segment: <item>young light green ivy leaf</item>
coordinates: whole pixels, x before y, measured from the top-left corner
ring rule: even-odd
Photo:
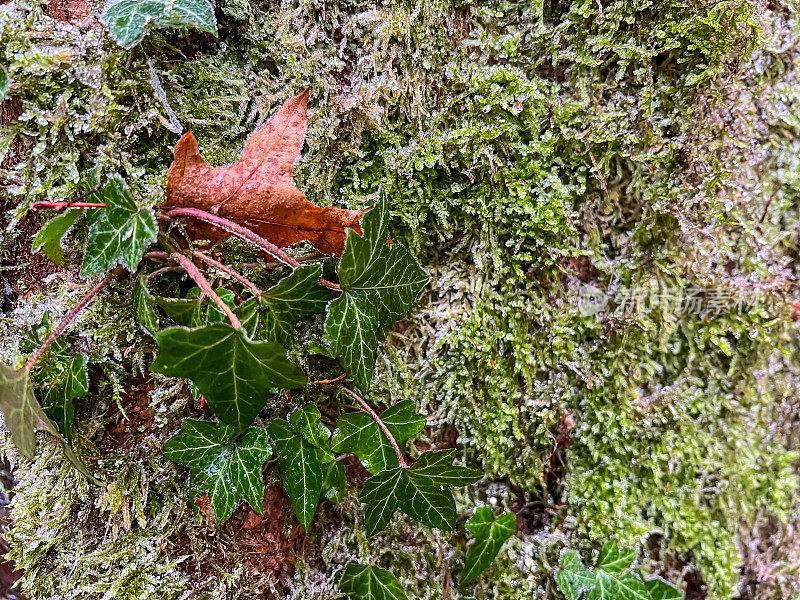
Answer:
[[[388,244],[388,203],[382,191],[378,203],[364,215],[362,223],[364,235],[359,235],[353,230],[348,230],[345,246],[338,268],[339,279],[343,294],[329,305],[325,328],[328,336],[337,352],[342,355],[342,363],[348,374],[364,392],[368,389],[373,377],[378,335],[382,327],[403,318],[421,290],[429,282],[429,277],[407,250],[395,244]]]
[[[573,551],[566,551],[561,555],[559,569],[555,576],[558,587],[568,600],[577,600],[583,592],[593,587],[595,580],[595,575],[584,566],[578,553]]]
[[[56,437],[61,443],[65,457],[74,467],[96,485],[102,483],[89,472],[85,465],[74,452],[66,439],[47,416],[35,398],[28,371],[17,370],[0,362],[0,410],[3,414],[5,427],[10,433],[15,446],[28,460],[34,457],[36,446],[36,430],[45,431]]]
[[[64,263],[64,256],[61,244],[62,239],[77,220],[84,212],[80,209],[68,209],[53,218],[43,225],[33,240],[31,250],[33,254],[41,249],[49,260],[55,264],[60,265]]]
[[[586,569],[575,551],[565,551],[561,557],[559,570],[556,574],[556,581],[561,592],[570,600],[578,600],[582,594],[586,593],[586,600],[679,600],[683,598],[676,589],[660,579],[655,579],[645,582],[638,571],[630,569],[636,558],[635,551],[619,548],[615,540],[603,545],[597,565],[593,571]]]
[[[455,503],[450,487],[468,485],[478,481],[483,477],[479,471],[452,465],[455,455],[455,449],[438,452],[424,452],[415,464],[407,468],[399,467],[381,472],[368,479],[359,497],[360,501],[367,504],[365,519],[368,537],[384,529],[395,512],[398,508],[412,518],[428,526],[450,531],[454,528],[456,518]]]
[[[292,502],[298,521],[307,531],[311,523],[323,489],[323,465],[333,461],[333,456],[328,448],[327,437],[323,436],[319,427],[325,427],[320,421],[320,413],[312,403],[290,415],[288,422],[279,420],[272,421],[269,428],[270,436],[275,445],[283,475],[284,486]],[[301,416],[291,418],[299,412]]]
[[[156,336],[159,329],[158,317],[155,311],[155,299],[148,289],[146,277],[145,273],[140,273],[134,286],[132,297],[133,304],[138,322],[147,333],[154,337]]]
[[[305,265],[297,268],[287,277],[282,280],[275,286],[265,291],[260,298],[270,309],[263,314],[264,335],[266,339],[286,345],[290,340],[295,325],[300,318],[307,315],[323,312],[328,304],[335,296],[333,292],[319,285],[319,280],[322,275],[322,267],[318,265]]]
[[[661,578],[654,578],[645,582],[645,586],[649,595],[651,600],[683,600],[683,595],[675,588]]]
[[[627,570],[635,562],[636,554],[633,550],[627,549],[620,549],[616,541],[612,541],[607,543],[602,547],[598,561],[597,568],[603,569],[606,573],[613,574],[619,574]]]
[[[158,334],[159,355],[150,370],[174,377],[185,377],[191,379],[206,399],[210,408],[222,421],[240,432],[245,430],[265,405],[270,389],[275,387],[292,388],[301,387],[307,383],[307,378],[300,368],[288,360],[284,348],[277,344],[264,341],[252,342],[243,331],[235,329],[227,324],[219,323],[191,329],[176,327],[165,329]]]
[[[517,529],[516,522],[516,516],[512,513],[505,513],[495,519],[492,509],[487,506],[477,508],[473,516],[467,523],[467,528],[474,535],[475,540],[468,550],[465,562],[465,568],[461,576],[461,582],[465,583],[474,579],[490,566],[500,551],[504,543],[515,534]]]
[[[340,415],[331,443],[332,451],[339,453],[351,453],[356,455],[372,475],[390,468],[399,467],[399,461],[391,443],[372,417],[362,412]],[[414,412],[415,404],[411,401],[401,401],[381,413],[380,418],[393,436],[401,450],[404,450],[408,439],[423,430],[427,422],[426,416]]]
[[[352,600],[408,600],[398,580],[387,570],[373,566],[351,563],[346,568],[339,586],[339,591],[347,596]]]
[[[150,27],[183,26],[191,27],[217,35],[216,20],[212,4],[207,0],[108,0],[100,16],[100,20],[114,40],[125,49],[129,49],[141,41]]]
[[[272,453],[267,432],[260,428],[251,427],[241,436],[236,438],[234,429],[222,424],[187,419],[183,421],[180,431],[165,444],[163,452],[167,458],[190,468],[193,490],[207,490],[216,521],[220,523],[227,519],[243,497],[255,512],[261,514],[264,489],[262,477],[262,466]]]
[[[56,380],[51,383],[44,397],[45,413],[54,421],[59,424],[68,443],[72,443],[71,428],[74,417],[74,411],[73,400],[83,396],[88,393],[89,384],[87,370],[87,355],[79,354],[70,359],[65,369]]]
[[[89,218],[90,225],[88,234],[86,251],[80,273],[83,278],[106,270],[115,265],[121,257],[122,262],[131,272],[135,271],[148,245],[155,240],[157,233],[157,226],[152,209],[137,205],[123,179],[118,174],[113,174],[99,192],[90,195],[91,200],[98,198],[107,205],[103,208],[94,209]],[[98,180],[97,169],[92,169],[87,175],[87,186],[90,190],[97,186]]]

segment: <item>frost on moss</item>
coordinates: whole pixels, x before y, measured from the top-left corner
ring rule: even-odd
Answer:
[[[415,400],[435,427],[455,426],[460,454],[504,489],[461,498],[459,508],[516,497],[548,507],[550,517],[512,543],[469,593],[477,598],[552,597],[547,583],[562,546],[589,552],[610,536],[639,549],[649,568],[684,587],[702,584],[712,600],[735,596],[743,551],[738,528],[765,518],[795,524],[797,434],[775,434],[776,407],[796,393],[796,335],[786,311],[775,307],[796,275],[799,154],[797,21],[788,6],[744,2],[611,1],[533,2],[423,0],[375,5],[354,1],[220,2],[221,37],[152,34],[130,61],[95,28],[64,26],[49,19],[39,3],[16,0],[0,7],[0,37],[23,116],[3,134],[3,153],[16,134],[24,133],[28,150],[5,167],[18,219],[34,199],[69,199],[83,170],[95,162],[124,173],[134,191],[159,199],[176,135],[165,128],[165,111],[149,85],[150,63],[183,127],[191,125],[210,163],[233,162],[247,135],[290,95],[312,86],[309,128],[296,182],[315,203],[367,207],[382,186],[391,200],[394,237],[412,247],[433,276],[411,317],[391,330],[384,345],[374,401]],[[183,578],[178,557],[159,548],[176,540],[163,515],[190,519],[180,474],[155,456],[188,401],[161,402],[173,393],[154,393],[157,428],[133,454],[119,453],[102,464],[113,487],[100,490],[77,486],[56,459],[21,467],[12,546],[40,598],[75,589],[99,599],[122,580],[130,597],[146,598],[152,582],[164,582],[160,597],[196,582]],[[301,555],[295,594],[327,599],[346,560],[374,559],[392,568],[416,598],[441,598],[447,567],[457,576],[463,553],[463,529],[448,535],[414,529],[401,518],[376,542],[365,542],[353,497],[342,523],[327,530],[322,561]],[[154,349],[125,308],[129,282],[121,282],[93,305],[66,340],[102,369],[98,392],[78,405],[78,427],[86,444],[95,444],[107,424],[104,409],[120,401],[120,380],[141,373]],[[676,290],[692,286],[761,291],[774,307],[726,308],[712,318],[651,310],[621,317],[582,314],[575,291],[588,283],[605,292],[630,287]],[[75,298],[67,276],[53,279],[47,296],[3,316],[4,356],[19,359],[17,337],[49,308],[60,315]],[[242,560],[217,590],[236,582],[243,597],[257,589]],[[48,583],[35,576],[57,566],[75,566],[76,555],[95,565]],[[775,586],[793,586],[790,567],[776,567]],[[93,567],[109,573],[91,582]],[[79,228],[69,245],[81,245]]]

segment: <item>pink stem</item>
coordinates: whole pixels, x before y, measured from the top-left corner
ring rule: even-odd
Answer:
[[[60,210],[67,208],[103,208],[107,205],[104,203],[80,202],[60,202],[41,201],[32,203],[31,208],[36,210],[40,209],[49,208]]]
[[[224,264],[205,254],[198,252],[194,252],[193,256],[198,258],[238,281],[250,289],[256,296],[261,297],[263,293],[253,282]]]
[[[216,226],[240,238],[250,242],[280,262],[294,269],[301,264],[272,243],[244,227],[224,218],[202,210],[191,208],[177,208],[168,211],[168,216],[174,217],[179,216],[192,217]],[[341,286],[321,278],[319,282],[323,287],[337,291],[341,291]]]
[[[49,347],[66,329],[69,325],[77,316],[94,298],[110,281],[125,270],[121,267],[117,267],[109,273],[99,282],[68,312],[42,345],[31,357],[24,366],[24,369],[29,372]]]
[[[178,262],[181,266],[194,280],[205,294],[213,301],[228,318],[235,329],[241,329],[241,324],[238,318],[230,308],[216,293],[194,263],[185,256],[178,253],[173,253],[169,258]]]
[[[390,441],[397,456],[399,463],[402,468],[407,468],[408,466],[394,437],[377,414],[362,398],[353,391],[342,385],[342,391],[354,398],[373,419],[378,425]]]

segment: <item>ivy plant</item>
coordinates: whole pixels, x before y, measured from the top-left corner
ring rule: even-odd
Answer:
[[[562,553],[555,577],[559,589],[568,600],[578,600],[583,596],[588,600],[682,600],[683,596],[672,586],[660,578],[645,579],[638,569],[632,568],[636,557],[635,551],[620,548],[615,540],[604,544],[594,570],[586,568],[577,552],[569,550]]]
[[[467,521],[467,528],[474,537],[474,542],[469,548],[465,561],[465,568],[461,575],[461,583],[467,583],[476,578],[492,564],[505,542],[513,536],[517,528],[515,514],[506,512],[495,519],[492,509],[487,506],[476,508],[475,514]]]
[[[457,515],[452,489],[480,481],[482,473],[455,464],[456,449],[423,452],[413,461],[408,454],[409,441],[426,427],[427,419],[407,400],[379,410],[380,397],[369,401],[382,330],[406,316],[429,277],[410,252],[389,238],[389,201],[381,191],[374,206],[360,211],[315,207],[287,183],[305,127],[306,92],[290,100],[272,120],[252,135],[240,162],[226,168],[230,182],[204,170],[193,176],[186,167],[203,163],[191,132],[174,147],[176,160],[167,178],[167,202],[160,208],[136,197],[120,175],[92,169],[84,175],[83,196],[73,201],[40,205],[57,212],[42,228],[32,244],[57,263],[66,260],[61,244],[73,227],[85,227],[86,239],[80,276],[99,280],[54,328],[45,319],[21,348],[31,356],[18,368],[0,364],[0,407],[15,445],[26,458],[34,456],[37,429],[48,432],[62,443],[66,457],[94,482],[100,483],[72,450],[74,402],[89,392],[88,357],[72,353],[62,335],[80,312],[114,280],[129,278],[131,308],[143,332],[159,346],[149,371],[186,380],[205,417],[185,419],[163,448],[165,457],[189,469],[189,505],[206,492],[216,523],[226,521],[243,500],[256,512],[262,511],[265,464],[282,480],[299,524],[308,531],[321,501],[340,502],[348,487],[345,459],[354,454],[370,474],[358,497],[366,506],[365,527],[369,537],[384,529],[398,510],[424,526],[453,530]],[[102,18],[123,46],[136,42],[149,25],[189,23],[202,28],[212,21],[203,4],[120,1],[108,4]],[[264,290],[216,255],[199,250],[193,239],[217,239],[219,232],[237,237],[283,266]],[[406,597],[393,575],[377,567],[352,564],[345,569],[340,591],[355,598],[402,599]],[[470,523],[477,542],[467,560],[477,575],[491,560],[504,542],[505,516],[496,522]],[[336,361],[329,361],[330,379],[309,382],[309,358],[323,348]],[[326,252],[303,262],[280,248],[304,239]],[[317,335],[295,336],[299,321]],[[277,223],[270,222],[275,198],[280,199]],[[211,274],[222,277],[223,285],[210,283]],[[316,404],[325,396],[326,415]],[[219,207],[235,202],[229,214]],[[198,222],[211,228],[195,232]],[[323,278],[331,272],[337,281]]]

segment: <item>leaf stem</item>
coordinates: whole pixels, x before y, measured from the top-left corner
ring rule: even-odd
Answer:
[[[373,419],[378,425],[389,440],[397,456],[399,463],[402,468],[407,468],[408,466],[394,437],[377,414],[357,393],[342,385],[341,390],[356,400],[361,406]]]
[[[177,252],[170,255],[171,259],[179,263],[180,265],[198,285],[201,289],[220,309],[228,318],[235,329],[241,329],[241,324],[238,318],[230,308],[214,291],[212,287],[193,262],[185,256]]]
[[[37,210],[47,208],[51,208],[60,211],[67,208],[103,208],[107,205],[104,203],[78,202],[66,201],[62,202],[40,201],[32,203],[31,208]]]
[[[250,289],[256,296],[260,297],[263,295],[263,291],[254,283],[242,275],[226,265],[207,255],[199,252],[194,252],[193,256],[198,258],[222,272],[235,279]]]
[[[49,347],[66,329],[69,325],[77,316],[95,297],[112,279],[116,277],[124,271],[124,267],[118,266],[110,272],[99,282],[70,310],[67,313],[41,346],[40,346],[26,363],[24,367],[25,371],[29,372]]]
[[[230,220],[199,209],[189,208],[177,208],[169,210],[168,216],[175,217],[179,216],[192,217],[223,229],[229,233],[250,242],[280,262],[294,269],[298,267],[300,263],[267,240],[248,229]],[[321,278],[319,282],[322,286],[335,291],[342,291],[339,285]]]

